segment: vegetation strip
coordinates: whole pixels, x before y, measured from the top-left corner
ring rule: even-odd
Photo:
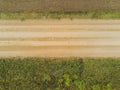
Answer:
[[[119,90],[120,88],[120,58],[21,58],[17,57],[15,58],[0,58],[0,89],[3,90],[19,90],[17,89],[24,90]]]
[[[0,19],[1,19],[5,20],[4,19],[8,20],[15,19],[19,19],[23,21],[27,19],[57,19],[59,20],[65,18],[72,19],[70,20],[77,19],[120,19],[120,10],[98,10],[96,11],[88,11],[72,12],[0,12]]]

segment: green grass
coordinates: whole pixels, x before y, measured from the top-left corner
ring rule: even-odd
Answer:
[[[0,61],[0,90],[120,90],[120,58],[83,58],[85,59],[79,58],[1,58]]]
[[[109,10],[105,11],[90,11],[74,12],[0,12],[0,19],[6,20],[17,19],[23,20],[30,19],[62,19],[67,18],[72,20],[73,19],[120,19],[120,11],[114,10]]]

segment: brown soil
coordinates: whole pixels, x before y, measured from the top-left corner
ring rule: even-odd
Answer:
[[[0,11],[8,11],[12,12],[16,11],[14,12],[19,11],[31,11],[29,12],[33,11],[35,12],[42,11],[76,11],[91,10],[104,10],[108,9],[111,10],[115,9],[117,10],[119,9],[120,11],[120,0],[0,0]]]

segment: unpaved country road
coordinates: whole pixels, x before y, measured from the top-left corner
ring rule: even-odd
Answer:
[[[8,56],[14,57],[18,56],[25,57],[120,57],[120,20],[72,20],[64,19],[62,20],[28,20],[24,21],[14,20],[1,20],[0,23],[0,57],[10,57]]]

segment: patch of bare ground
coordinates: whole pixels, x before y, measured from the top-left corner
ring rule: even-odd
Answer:
[[[71,20],[73,21],[66,19],[58,20],[54,20],[51,19],[47,20],[29,20],[23,21],[25,22],[15,20],[9,21],[6,20],[0,21],[0,57],[18,56],[25,57],[75,57],[119,57],[120,53],[120,20]]]

